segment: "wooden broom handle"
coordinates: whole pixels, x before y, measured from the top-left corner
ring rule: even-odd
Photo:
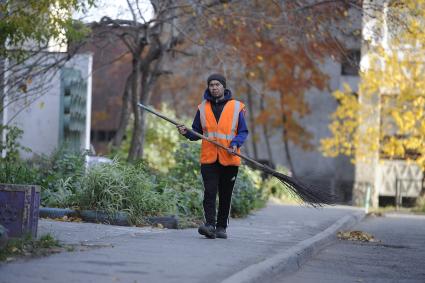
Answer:
[[[173,124],[177,126],[184,126],[184,125],[163,115],[163,114],[159,113],[152,109],[138,102],[138,106],[151,113]],[[201,134],[186,127],[187,131],[188,131],[192,134],[213,144],[217,146],[226,150],[228,150],[228,148],[221,144]],[[233,153],[233,154],[254,164],[257,166],[264,168],[269,167],[256,161],[255,160],[243,155],[236,152]]]

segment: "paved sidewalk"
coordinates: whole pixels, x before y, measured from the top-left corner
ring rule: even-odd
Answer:
[[[0,265],[0,283],[63,282],[207,282],[220,282],[252,265],[274,256],[280,252],[291,248],[323,231],[342,218],[348,215],[359,214],[360,209],[342,206],[318,209],[304,207],[270,204],[265,208],[243,219],[231,219],[228,230],[229,240],[219,239],[211,240],[198,235],[196,229],[173,230],[149,228],[123,227],[84,223],[68,223],[40,220],[40,234],[51,233],[64,243],[87,243],[105,247],[81,252],[66,252],[42,258],[26,260]]]

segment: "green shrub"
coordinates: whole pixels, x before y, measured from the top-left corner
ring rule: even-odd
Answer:
[[[203,218],[203,208],[202,204],[203,196],[203,190],[198,188],[189,189],[184,191],[178,192],[177,197],[177,206],[180,217],[190,219],[196,221],[201,221]]]
[[[64,207],[68,207],[75,204],[75,196],[80,187],[81,179],[84,173],[85,167],[84,162],[85,154],[69,152],[63,150],[59,150],[50,156],[40,156],[29,161],[13,160],[15,161],[5,160],[0,161],[0,183],[21,184],[31,184],[41,186],[41,206]]]
[[[163,172],[167,172],[169,168],[173,167],[176,163],[174,156],[179,144],[182,138],[176,128],[176,126],[162,119],[150,114],[147,114],[146,119],[146,130],[144,150],[144,158],[149,166]],[[159,111],[166,116],[177,121],[175,113],[172,109],[168,108],[166,104],[162,104]],[[182,123],[187,121],[181,121]]]
[[[44,155],[35,157],[31,160],[20,160],[18,154],[18,150],[23,148],[16,144],[16,139],[13,143],[10,139],[8,143],[9,149],[6,158],[0,159],[0,183],[21,184],[31,184],[41,186],[41,204],[44,206],[67,207],[73,204],[73,198],[76,192],[79,188],[79,183],[81,178],[84,173],[85,163],[85,153],[78,153],[68,150],[66,146],[59,149],[49,156]],[[21,137],[22,131],[17,130],[9,129],[9,134],[13,133],[11,140]]]
[[[35,168],[38,168],[40,175],[42,190],[42,199],[41,201],[43,206],[62,207],[69,207],[75,205],[75,197],[78,190],[79,192],[81,180],[85,172],[85,160],[87,153],[85,152],[75,152],[64,145],[52,153],[50,156],[44,155],[33,158],[31,162]]]
[[[164,173],[167,173],[169,169],[176,165],[175,154],[176,150],[179,148],[181,141],[186,140],[178,132],[174,125],[152,114],[146,114],[146,132],[143,152],[144,152],[143,160],[152,168]],[[127,157],[130,147],[132,133],[133,117],[131,117],[126,130],[126,138],[122,143],[119,149],[112,149],[110,156],[114,158],[118,157],[124,161]],[[188,119],[176,118],[175,111],[169,108],[166,104],[162,104],[159,111],[169,118],[179,121],[188,125],[189,121]]]
[[[2,160],[0,163],[0,183],[13,184],[24,184],[41,185],[42,183],[39,170],[26,162],[18,160],[14,161],[10,161]]]
[[[182,142],[179,146],[175,153],[176,165],[170,169],[167,176],[177,193],[177,203],[179,214],[180,216],[197,220],[201,220],[203,216],[203,209],[202,205],[203,193],[202,179],[201,179],[199,158],[200,146],[199,142],[186,143]]]
[[[30,152],[30,149],[21,145],[18,141],[22,137],[23,131],[17,127],[11,126],[0,125],[0,135],[6,130],[5,140],[0,140],[0,183],[17,184],[28,184],[41,185],[41,180],[39,175],[39,171],[28,163],[19,159],[19,152],[22,151]],[[6,156],[2,157],[1,154],[4,150]]]
[[[200,143],[194,142],[192,143],[180,143],[178,148],[175,153],[176,165],[169,169],[168,177],[175,180],[177,188],[182,191],[190,189],[202,189],[202,181],[200,173],[199,153],[200,151]]]
[[[0,156],[0,161],[5,162],[13,162],[19,160],[19,152],[21,151],[28,152],[32,151],[28,148],[23,146],[17,141],[23,136],[23,131],[19,128],[15,126],[0,125],[0,136],[4,131],[6,132],[5,139],[6,140],[0,139],[0,153],[5,152],[5,157]]]
[[[231,213],[233,217],[243,217],[249,214],[252,210],[260,208],[264,206],[266,202],[268,196],[262,187],[261,173],[250,168],[246,166],[240,166],[238,176],[236,181],[232,200]]]
[[[127,167],[117,163],[111,164],[100,164],[90,168],[82,179],[81,186],[81,190],[78,194],[78,205],[83,209],[90,209],[103,210],[114,213],[123,208],[125,200],[124,199],[128,184],[126,184],[126,174],[129,174]]]
[[[144,217],[147,216],[176,215],[176,196],[172,189],[166,189],[161,192],[154,189],[150,189],[140,184],[132,189],[128,191],[128,206],[125,210],[129,213],[131,222],[136,224],[140,224],[144,222]]]
[[[296,195],[286,186],[276,178],[272,176],[269,176],[264,182],[263,186],[265,191],[271,196],[275,198],[279,201],[285,203],[289,203],[293,204],[302,202],[302,200]],[[276,170],[277,171],[284,174],[288,174],[289,172],[286,168],[279,166],[278,166]]]
[[[165,187],[166,183],[157,181],[159,180],[155,175],[151,175],[144,165],[141,163],[134,165],[133,164],[121,163],[116,160],[110,164],[99,164],[89,169],[83,178],[81,183],[82,189],[78,194],[78,205],[83,209],[91,209],[104,211],[111,215],[115,214],[119,211],[125,211],[129,213],[130,221],[134,224],[143,224],[145,216],[174,214],[176,206],[176,198],[171,189]]]

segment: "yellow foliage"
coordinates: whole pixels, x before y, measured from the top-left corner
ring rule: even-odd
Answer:
[[[400,32],[387,47],[379,46],[372,46],[368,53],[369,68],[360,72],[361,82],[359,86],[360,100],[353,96],[350,88],[346,86],[341,90],[334,91],[333,95],[339,104],[336,110],[331,116],[332,120],[329,126],[331,137],[323,139],[321,143],[321,150],[325,156],[335,156],[342,154],[362,159],[371,153],[379,151],[387,158],[401,158],[415,162],[425,170],[425,8],[425,1],[405,0],[403,5],[391,8],[399,9],[397,14],[408,15],[401,17],[409,32]]]

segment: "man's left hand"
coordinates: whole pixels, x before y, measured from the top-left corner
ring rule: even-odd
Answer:
[[[233,154],[237,152],[237,146],[235,145],[233,146],[232,146],[228,148],[228,152],[231,154]]]

